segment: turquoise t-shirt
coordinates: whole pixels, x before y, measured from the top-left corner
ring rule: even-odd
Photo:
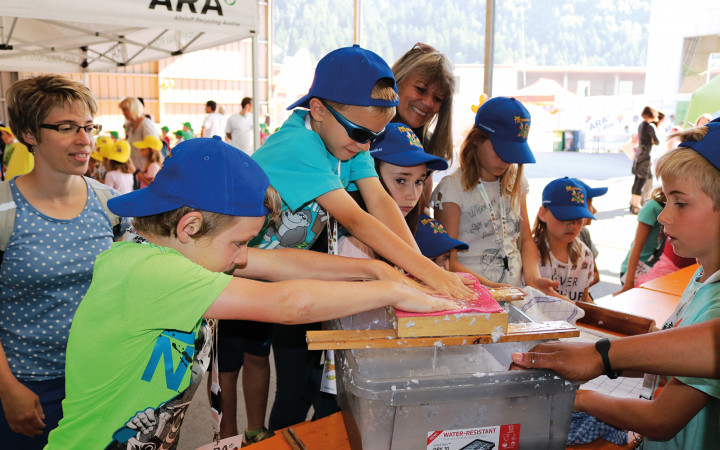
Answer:
[[[308,110],[296,110],[277,132],[271,135],[268,139],[252,156],[269,177],[271,185],[278,191],[282,199],[282,211],[279,225],[270,224],[251,242],[251,246],[263,248],[310,248],[326,224],[327,216],[315,199],[328,192],[338,189],[348,189],[351,182],[368,177],[377,177],[372,157],[366,152],[361,152],[349,160],[340,162],[326,148],[320,136],[309,128]]]
[[[643,449],[648,450],[712,449],[720,448],[720,379],[685,377],[675,377],[679,381],[708,395],[710,399],[703,409],[699,411],[678,434],[668,441],[646,441]],[[664,324],[663,329],[685,326],[703,322],[720,317],[720,271],[716,272],[703,283],[697,281],[702,271],[700,267],[683,293],[677,308]]]
[[[651,227],[650,232],[641,252],[640,261],[646,263],[655,251],[658,245],[658,241],[662,227],[657,218],[662,211],[664,207],[655,200],[651,199],[642,207],[638,213],[638,222],[643,223]],[[621,274],[626,272],[630,253],[629,251],[621,266]]]
[[[66,381],[66,398],[62,402],[63,416],[57,428],[50,433],[47,449],[90,449],[173,448],[179,437],[178,433],[183,417],[209,363],[211,346],[210,331],[202,316],[231,280],[231,276],[206,270],[174,250],[149,244],[121,242],[98,256],[89,290],[79,306],[71,327],[67,350]],[[144,433],[130,421],[141,418],[152,423],[150,432]]]

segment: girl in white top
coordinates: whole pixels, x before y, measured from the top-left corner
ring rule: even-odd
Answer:
[[[594,259],[591,251],[578,237],[587,218],[595,219],[587,205],[587,194],[583,186],[575,180],[566,177],[550,182],[543,191],[542,205],[539,209],[533,231],[533,235],[540,254],[540,275],[560,283],[557,289],[562,298],[572,301],[589,301],[588,290],[594,278]]]
[[[420,201],[428,174],[428,170],[446,170],[449,164],[442,158],[425,153],[422,145],[417,137],[410,127],[400,123],[389,123],[385,128],[384,133],[372,143],[369,150],[375,161],[375,166],[381,183],[398,205],[413,236],[417,228],[421,205]],[[342,236],[338,241],[338,254],[342,256],[371,259],[376,257],[373,250],[352,236]]]
[[[133,189],[134,179],[133,175],[135,168],[130,159],[131,151],[129,143],[125,140],[120,140],[115,142],[113,147],[108,153],[106,163],[107,171],[105,176],[104,183],[120,192],[121,194],[130,193]]]
[[[538,269],[538,251],[530,232],[526,202],[528,184],[523,175],[523,163],[536,163],[527,142],[530,125],[530,113],[515,98],[495,97],[485,102],[477,111],[475,122],[461,146],[460,169],[441,180],[432,197],[432,204],[435,208],[435,216],[444,226],[450,237],[469,244],[469,251],[451,251],[450,271],[472,273],[483,283],[490,287],[530,285],[550,295],[556,295],[552,288],[559,283],[540,277]]]

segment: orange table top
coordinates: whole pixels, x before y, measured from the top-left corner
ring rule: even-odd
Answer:
[[[662,277],[644,283],[641,288],[681,296],[689,282],[692,276],[698,268],[699,264],[693,264],[693,265],[683,268]]]

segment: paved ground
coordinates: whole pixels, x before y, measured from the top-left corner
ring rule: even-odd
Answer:
[[[596,299],[619,290],[619,267],[628,250],[634,235],[636,226],[636,217],[628,213],[629,196],[632,180],[630,173],[630,162],[624,154],[590,153],[574,153],[555,152],[553,153],[536,153],[537,164],[527,166],[526,173],[530,183],[530,193],[528,199],[528,211],[532,222],[541,202],[542,188],[553,179],[565,176],[579,177],[592,187],[606,186],[610,189],[607,195],[594,199],[594,206],[598,209],[597,220],[590,229],[593,240],[599,251],[597,262],[601,277],[601,282],[591,288],[592,295]],[[179,450],[193,450],[209,442],[212,437],[212,428],[207,398],[204,389],[200,389],[190,407],[182,429]],[[243,407],[238,413],[239,429],[244,430],[246,422]],[[274,397],[274,385],[271,385],[270,403]],[[238,404],[242,405],[242,394],[240,390]],[[242,390],[239,382],[238,389]]]

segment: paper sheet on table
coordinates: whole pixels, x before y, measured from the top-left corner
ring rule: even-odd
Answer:
[[[642,388],[643,378],[634,378],[620,377],[613,380],[603,375],[581,385],[580,389],[591,390],[616,397],[623,398],[638,398]],[[580,333],[579,337],[566,339],[567,341],[574,342],[578,342],[593,343],[602,338],[616,338],[617,336],[590,329],[579,327]]]

